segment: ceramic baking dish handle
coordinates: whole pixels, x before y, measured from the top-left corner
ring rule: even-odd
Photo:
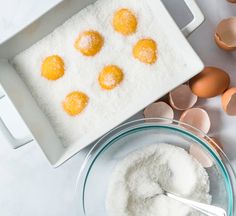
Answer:
[[[193,20],[184,27],[181,30],[186,37],[188,36],[196,29],[201,25],[204,20],[204,16],[200,9],[195,1],[196,0],[184,0],[186,4],[191,12],[193,16]]]
[[[25,137],[20,139],[16,139],[12,133],[7,126],[7,125],[3,120],[1,116],[0,117],[0,130],[12,146],[12,147],[16,149],[17,148],[30,142],[33,141],[32,137],[28,136]],[[0,98],[0,104],[5,102],[5,100],[3,100],[7,97],[5,95],[1,95]]]

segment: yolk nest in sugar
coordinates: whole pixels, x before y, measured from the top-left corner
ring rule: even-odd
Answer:
[[[74,91],[66,96],[65,100],[63,102],[63,107],[66,113],[67,112],[69,115],[74,116],[80,114],[86,107],[88,103],[89,99],[87,95],[85,93],[77,91]]]
[[[147,64],[152,64],[156,62],[157,58],[157,45],[155,41],[151,39],[142,39],[138,41],[133,48],[133,56],[140,61]]]
[[[116,31],[126,36],[135,33],[137,28],[137,20],[135,16],[130,10],[124,8],[115,12],[113,19],[113,26],[115,30]]]
[[[86,31],[81,33],[80,33],[78,37],[75,42],[74,47],[84,55],[87,56],[93,56],[97,54],[101,49],[104,43],[104,39],[102,35],[99,32],[95,31]]]
[[[52,55],[44,59],[44,60],[41,67],[41,75],[47,79],[50,80],[56,80],[63,76],[64,74],[64,62],[62,58],[60,56],[56,55]]]
[[[105,67],[104,67],[102,71],[100,73],[98,79],[99,83],[102,88],[107,90],[111,90],[116,87],[116,86],[122,82],[124,75],[122,70],[118,67],[114,65],[109,65]]]

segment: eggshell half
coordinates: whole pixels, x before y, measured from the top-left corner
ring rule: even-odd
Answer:
[[[174,113],[172,108],[167,103],[160,101],[162,102],[157,102],[150,105],[144,110],[144,114],[145,118],[156,118],[161,117],[171,119],[175,118],[174,117]]]
[[[185,110],[190,108],[193,107],[196,102],[198,97],[194,94],[192,92],[189,86],[185,84],[183,85],[181,85],[169,93],[169,101],[172,107],[178,110]]]
[[[236,87],[235,87],[228,89],[222,96],[222,105],[224,110],[228,115],[232,116],[236,116]]]
[[[221,154],[222,149],[223,151],[223,147],[222,143],[219,142],[216,138],[212,137],[211,138],[210,136],[211,140],[208,140],[208,143],[212,146],[216,153],[218,153],[219,157]]]
[[[211,124],[210,119],[207,112],[203,109],[199,108],[193,108],[189,109],[184,112],[183,113],[180,118],[180,122],[183,122],[188,124],[196,128],[201,130],[202,131],[206,134],[209,132]],[[191,128],[187,128],[190,130],[191,130]],[[193,132],[197,133],[199,135],[196,131]]]
[[[205,152],[204,151],[201,147],[195,144],[190,145],[189,154],[193,156],[203,167],[208,168],[213,166],[213,161],[207,153]]]
[[[230,18],[222,20],[217,26],[215,32],[215,40],[218,46],[223,49],[228,51],[235,50],[236,50],[236,17],[230,17]]]
[[[191,79],[189,82],[190,87],[193,93],[199,97],[204,98],[209,98],[214,97],[223,93],[229,86],[230,82],[230,78],[228,74],[223,70],[215,67],[205,67],[205,69],[200,73]]]

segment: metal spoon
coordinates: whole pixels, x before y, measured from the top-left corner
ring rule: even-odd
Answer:
[[[222,208],[211,205],[201,203],[184,198],[178,196],[169,192],[165,191],[164,192],[163,194],[173,199],[189,206],[209,216],[227,216],[227,215],[226,211]],[[158,195],[155,195],[150,198],[152,198]]]

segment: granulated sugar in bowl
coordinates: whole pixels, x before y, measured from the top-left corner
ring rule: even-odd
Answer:
[[[224,208],[229,216],[233,216],[234,198],[236,181],[235,174],[227,157],[222,150],[220,154],[216,154],[214,149],[208,144],[211,139],[201,131],[183,123],[174,120],[159,118],[153,119],[142,119],[124,124],[110,132],[98,141],[89,152],[84,162],[79,174],[76,191],[78,207],[78,215],[87,216],[103,215],[106,216],[114,216],[118,215],[125,216],[151,216],[157,214],[169,216],[174,215],[202,215],[198,212],[193,210],[162,195],[163,190],[168,190],[176,193],[184,197]],[[197,160],[189,154],[190,145],[197,145],[212,160],[213,166],[204,169]],[[153,200],[148,198],[159,193]],[[185,128],[192,128],[189,131]]]

